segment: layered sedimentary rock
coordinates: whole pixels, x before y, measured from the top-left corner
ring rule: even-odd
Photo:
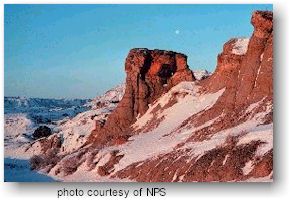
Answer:
[[[225,44],[222,53],[218,55],[217,63],[217,67],[213,75],[208,79],[201,83],[209,91],[216,91],[224,87],[227,87],[227,93],[225,93],[223,101],[227,103],[228,108],[235,109],[239,109],[259,100],[263,97],[270,96],[271,98],[273,93],[272,72],[273,50],[273,13],[269,11],[255,11],[252,16],[251,22],[254,27],[254,31],[250,39],[244,38],[236,38],[232,39]]]
[[[57,164],[53,163],[48,171],[49,174],[66,179],[68,174],[78,176],[82,169],[86,175],[97,180],[123,180],[157,182],[228,181],[271,181],[273,176],[273,113],[272,64],[273,57],[272,46],[272,12],[264,11],[255,11],[252,17],[254,32],[250,39],[244,38],[235,38],[228,41],[223,47],[223,51],[217,56],[217,66],[215,72],[207,78],[196,81],[187,65],[187,59],[185,55],[169,51],[141,49],[132,49],[126,59],[125,68],[127,74],[125,94],[115,110],[110,114],[106,122],[99,120],[94,130],[84,145],[69,154],[58,153],[49,155],[58,156],[61,161]],[[63,145],[56,140],[52,146],[57,149]]]
[[[115,177],[124,178],[128,178],[140,181],[218,181],[245,180],[249,178],[267,177],[271,178],[273,169],[273,153],[272,148],[267,150],[264,154],[259,155],[260,150],[265,144],[265,137],[271,141],[268,131],[263,138],[259,139],[262,136],[256,136],[256,131],[249,131],[257,126],[268,127],[272,127],[272,62],[273,58],[272,49],[272,12],[264,11],[257,11],[253,13],[251,21],[254,27],[254,32],[250,39],[244,38],[235,38],[228,41],[223,47],[223,52],[217,56],[217,67],[213,75],[197,83],[200,87],[201,94],[213,94],[222,91],[223,92],[214,105],[197,114],[193,115],[184,121],[179,127],[174,130],[174,133],[182,132],[189,129],[185,127],[203,127],[193,132],[186,141],[179,143],[171,152],[140,162],[136,162],[113,175]],[[164,118],[156,117],[164,110],[169,109],[177,103],[179,98],[187,94],[181,92],[172,97],[169,103],[163,107],[157,105],[155,109],[151,109],[152,118],[139,132],[158,131],[154,129],[159,127]],[[204,144],[203,148],[208,149],[208,142],[213,137],[226,137],[225,141],[219,146],[203,153],[202,156],[195,157],[191,156],[191,151],[195,152],[196,145],[191,146],[192,142],[200,145]],[[258,140],[247,139],[251,142],[242,145],[240,140],[249,134]],[[134,112],[131,117],[136,117],[138,112]],[[154,101],[149,98],[147,102],[150,103]],[[243,125],[250,128],[238,128]],[[148,72],[158,73],[153,69]],[[140,113],[145,112],[141,108]],[[151,176],[146,175],[150,171]],[[185,148],[188,146],[192,148]],[[208,123],[212,124],[207,126]]]
[[[96,129],[92,132],[92,136],[91,140],[95,140],[99,143],[104,143],[100,141],[109,141],[110,139],[118,137],[120,140],[124,140],[123,136],[129,134],[128,128],[135,121],[137,117],[142,115],[148,110],[148,105],[154,102],[157,98],[182,81],[194,81],[195,79],[192,72],[187,65],[187,56],[183,54],[171,51],[157,50],[150,50],[143,48],[131,49],[125,61],[126,81],[126,86],[125,93],[122,99],[119,103],[116,109],[108,118],[105,124],[97,124]]]
[[[210,92],[214,92],[219,90],[226,87],[226,91],[221,99],[221,104],[222,102],[224,108],[228,109],[233,110],[235,105],[235,99],[237,87],[238,77],[241,65],[244,57],[247,50],[249,39],[245,38],[233,38],[224,44],[222,53],[219,54],[217,58],[217,66],[215,71],[212,76],[205,80],[200,83],[206,91]]]
[[[242,62],[238,79],[238,88],[236,96],[236,105],[239,106],[252,102],[254,102],[264,96],[268,96],[272,95],[272,57],[273,19],[273,13],[266,11],[258,11],[254,12],[252,17],[251,22],[254,27],[254,31],[252,36],[250,40],[248,50]]]
[[[272,63],[273,58],[272,49],[272,41],[273,35],[272,30],[273,13],[268,11],[257,11],[253,13],[251,21],[254,27],[254,32],[250,39],[244,38],[235,38],[230,40],[224,45],[222,53],[218,55],[217,62],[217,67],[212,76],[198,83],[201,87],[201,94],[215,93],[224,89],[223,93],[212,107],[190,117],[181,124],[181,126],[174,131],[184,135],[191,129],[186,127],[195,127],[190,137],[184,142],[177,145],[171,153],[163,154],[158,157],[128,166],[125,170],[119,171],[116,175],[121,178],[130,178],[140,181],[241,181],[263,177],[268,179],[272,179],[273,165],[273,149],[269,146],[263,154],[261,150],[266,144],[267,139],[270,143],[267,145],[272,145],[272,108],[273,110]],[[205,150],[202,156],[193,156],[193,152],[198,151],[202,148],[212,150]],[[208,147],[216,143],[222,139],[224,142],[212,149]],[[154,119],[153,123],[160,123],[158,120]],[[249,141],[245,143],[241,141]],[[185,146],[189,148],[181,148]]]

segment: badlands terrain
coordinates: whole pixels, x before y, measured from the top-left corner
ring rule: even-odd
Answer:
[[[273,177],[273,82],[272,78],[273,64],[273,13],[269,11],[255,11],[250,19],[255,31],[249,38],[232,38],[223,45],[222,51],[217,57],[217,65],[213,74],[206,71],[193,71],[188,67],[186,55],[172,51],[141,48],[131,49],[125,61],[126,79],[124,83],[91,100],[56,100],[13,98],[5,98],[5,181],[112,181],[163,182],[195,182],[216,181],[239,182],[244,181],[251,182],[272,181]],[[46,126],[51,130],[46,137],[39,137],[37,129],[41,126]]]

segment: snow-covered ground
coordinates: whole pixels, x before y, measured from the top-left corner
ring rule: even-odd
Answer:
[[[205,94],[203,95],[199,94],[199,87],[193,82],[182,82],[173,88],[159,99],[155,104],[151,106],[145,114],[140,118],[136,122],[133,126],[136,129],[141,129],[152,121],[162,120],[154,130],[147,132],[142,131],[137,135],[130,138],[130,142],[121,148],[120,154],[124,154],[124,156],[116,167],[116,171],[120,170],[133,163],[145,160],[152,157],[167,153],[172,151],[176,145],[186,140],[193,132],[187,132],[180,134],[175,133],[175,130],[181,125],[183,121],[194,115],[204,110],[210,109],[214,105],[217,100],[223,93],[225,89],[223,89],[215,93]],[[178,93],[185,94],[187,95],[179,97],[178,96],[177,103],[168,108],[163,109],[169,102],[173,96],[173,95]],[[151,111],[160,105],[162,111],[161,111],[155,119]]]
[[[39,124],[24,113],[15,113],[5,114],[5,181],[52,181],[56,180],[69,181],[123,181],[135,181],[130,179],[120,179],[112,176],[137,162],[140,166],[147,161],[172,152],[178,150],[185,152],[187,149],[189,158],[197,160],[210,151],[222,146],[226,143],[229,136],[238,137],[237,145],[246,145],[254,141],[261,141],[262,143],[257,149],[255,153],[255,157],[262,157],[273,148],[273,124],[263,124],[265,116],[272,111],[272,105],[267,103],[262,100],[250,105],[244,112],[250,117],[240,124],[230,128],[219,131],[202,141],[187,141],[190,137],[203,128],[210,127],[217,121],[225,116],[224,113],[198,126],[192,125],[180,126],[186,121],[194,115],[200,114],[212,108],[220,97],[224,94],[225,88],[213,93],[203,93],[197,82],[182,82],[171,89],[152,104],[144,115],[138,117],[136,122],[132,125],[132,129],[138,133],[129,138],[128,142],[118,145],[111,146],[98,149],[94,155],[89,151],[84,152],[81,157],[76,156],[83,149],[81,148],[94,128],[96,120],[105,120],[110,113],[114,110],[124,94],[124,85],[121,85],[99,97],[97,97],[89,103],[91,108],[72,117],[66,117],[51,123],[47,124],[53,131],[53,135],[47,138],[49,139],[55,136],[62,138],[61,150],[57,154],[62,156],[56,165],[49,171],[48,175],[55,178],[51,178],[39,173],[30,170],[27,159],[36,154],[40,154],[41,148],[38,141],[33,141],[30,136]],[[114,150],[120,158],[110,171],[110,175],[102,176],[98,175],[98,169],[110,162]],[[80,163],[75,172],[68,174],[64,173],[63,169],[65,160],[76,157]],[[252,171],[254,163],[250,159],[241,169],[244,175],[248,174]],[[222,163],[225,165],[228,161],[230,155],[226,155]],[[263,179],[250,179],[246,181],[258,181]],[[179,180],[183,182],[183,177],[179,175]],[[264,180],[269,180],[270,178],[264,176]],[[94,163],[94,166],[87,163]],[[173,182],[178,177],[174,177]],[[257,108],[261,108],[259,112]],[[88,159],[91,155],[92,159]]]
[[[44,174],[38,173],[40,172],[30,170],[29,161],[27,160],[13,159],[9,158],[5,158],[4,161],[4,181],[7,182],[53,182],[58,180],[56,180],[51,177]]]
[[[177,130],[182,123],[190,117],[200,112],[204,112],[212,107],[216,102],[220,96],[224,93],[225,89],[222,89],[215,93],[209,93],[203,94],[199,93],[199,87],[193,82],[183,82],[172,88],[168,93],[158,99],[154,104],[150,106],[146,113],[142,116],[138,118],[136,122],[131,126],[139,133],[131,137],[128,142],[117,147],[104,148],[97,154],[96,159],[101,157],[97,167],[106,164],[110,158],[110,152],[115,150],[119,152],[118,155],[123,155],[122,159],[114,166],[113,174],[135,163],[141,162],[156,158],[160,155],[164,155],[171,152],[176,147],[183,143],[196,132],[206,127],[210,127],[217,119],[225,117],[222,115],[210,120],[199,126],[194,126]],[[272,106],[268,105],[265,110],[257,113],[253,113],[256,108],[260,106],[260,102],[251,104],[246,110],[249,114],[254,114],[254,116],[240,125],[218,132],[208,139],[198,142],[187,142],[177,150],[182,150],[191,149],[189,156],[198,159],[213,149],[223,146],[227,142],[227,138],[231,136],[239,136],[238,145],[248,144],[254,141],[259,141],[264,142],[258,148],[255,155],[257,157],[262,157],[273,148],[273,124],[261,125],[265,116],[272,110]],[[252,170],[252,163],[247,163],[243,170],[246,173]],[[169,107],[167,106],[176,94],[177,102]],[[154,129],[148,131],[148,127],[154,125]]]
[[[108,105],[113,103],[114,104],[119,102],[122,98],[125,92],[125,83],[118,85],[112,89],[109,90],[104,94],[95,98],[89,103],[93,109],[97,107],[101,104],[101,105],[103,104]]]
[[[12,97],[5,97],[4,134],[5,156],[5,180],[18,182],[27,181],[54,181],[54,179],[42,174],[30,170],[28,159],[41,152],[41,148],[38,142],[33,140],[31,136],[36,129],[41,125],[49,126],[53,133],[52,138],[55,134],[63,139],[62,148],[63,154],[67,154],[79,148],[84,142],[89,134],[94,129],[96,120],[106,119],[107,115],[114,110],[118,102],[123,97],[125,86],[121,84],[102,95],[92,100],[70,99],[46,99],[34,98]]]

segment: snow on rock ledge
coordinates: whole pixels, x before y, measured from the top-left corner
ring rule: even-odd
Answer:
[[[211,74],[211,73],[204,69],[199,69],[201,70],[194,70],[192,71],[194,76],[197,80],[202,80],[210,76]]]
[[[183,122],[193,115],[205,110],[210,109],[216,102],[218,98],[222,95],[226,88],[224,88],[215,93],[199,94],[199,87],[193,82],[181,82],[160,98],[153,104],[143,116],[139,118],[133,126],[135,130],[139,129],[139,134],[131,137],[130,142],[120,147],[120,154],[123,154],[124,156],[119,163],[115,165],[115,171],[121,170],[134,163],[146,160],[167,152],[171,152],[175,146],[185,141],[192,133],[192,132],[181,134],[176,133],[175,131]],[[155,129],[146,129],[151,126]],[[170,104],[172,106],[166,106]]]
[[[249,38],[238,38],[234,44],[233,45],[232,53],[236,55],[245,55],[247,51],[249,42]]]

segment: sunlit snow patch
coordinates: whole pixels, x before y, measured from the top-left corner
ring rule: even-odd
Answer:
[[[233,46],[232,53],[236,55],[245,55],[247,51],[249,42],[249,38],[238,38],[236,42],[235,42]]]

